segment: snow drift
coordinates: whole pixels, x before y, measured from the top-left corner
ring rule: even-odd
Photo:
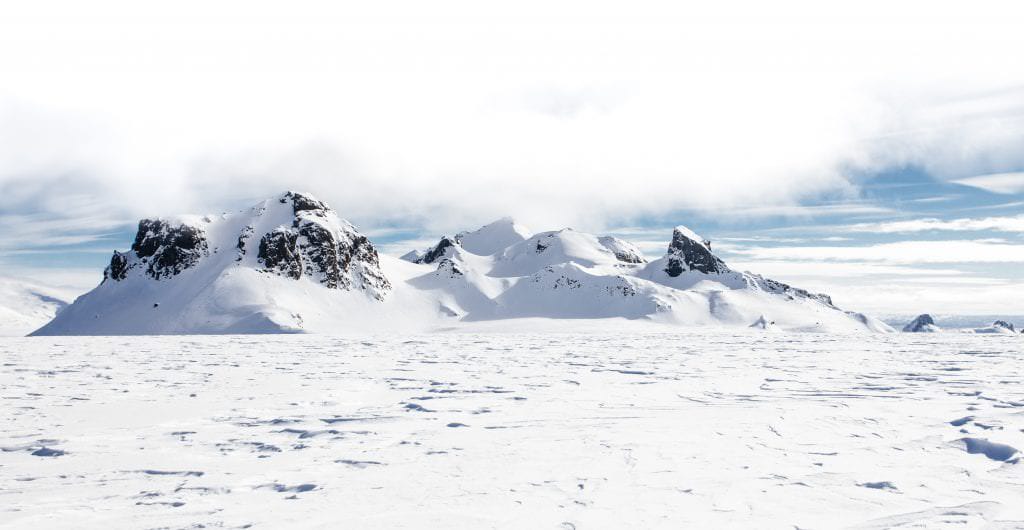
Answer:
[[[379,255],[372,243],[326,204],[305,193],[290,192],[230,215],[141,220],[130,252],[114,252],[101,284],[71,304],[35,335],[73,334],[266,333],[389,330],[424,330],[502,322],[515,329],[527,329],[539,319],[567,322],[600,319],[619,322],[735,326],[744,328],[813,331],[892,331],[886,324],[864,315],[840,310],[828,297],[753,274],[734,270],[712,252],[711,242],[682,226],[675,228],[664,256],[649,262],[633,244],[610,236],[596,236],[568,228],[534,234],[510,218],[500,219],[477,230],[444,237],[432,248],[408,253],[400,259]]]

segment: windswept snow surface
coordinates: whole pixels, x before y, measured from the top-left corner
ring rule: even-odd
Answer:
[[[1024,448],[1024,367],[1021,338],[1007,335],[941,334],[767,334],[757,330],[685,329],[678,332],[489,334],[446,333],[350,338],[325,336],[39,337],[0,340],[0,388],[5,409],[0,421],[0,528],[466,528],[1021,528],[1024,524],[1024,483],[1019,450]]]

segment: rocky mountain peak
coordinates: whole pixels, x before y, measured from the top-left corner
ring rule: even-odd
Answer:
[[[420,264],[431,264],[443,258],[451,257],[452,251],[460,245],[459,236],[452,238],[444,235],[437,244],[410,261]]]
[[[309,194],[289,191],[278,197],[276,203],[291,206],[290,211],[273,210],[273,200],[239,214],[225,216],[217,220],[209,218],[184,222],[174,222],[161,219],[142,219],[130,252],[115,252],[105,272],[105,278],[116,281],[126,280],[134,269],[140,270],[146,277],[156,280],[166,279],[201,265],[204,259],[223,250],[237,252],[233,266],[254,266],[258,270],[293,279],[309,278],[330,289],[363,290],[380,300],[391,287],[380,268],[378,253],[370,241],[337,215],[328,205]],[[213,222],[243,227],[229,241],[211,242],[206,229]],[[248,257],[251,246],[256,246],[255,263]],[[225,230],[219,229],[214,232],[224,234]]]
[[[503,217],[476,230],[458,233],[455,238],[465,250],[473,254],[486,256],[495,254],[514,244],[524,241],[532,235],[529,230],[510,217]]]
[[[993,323],[992,327],[997,328],[1003,328],[1008,330],[1012,332],[1016,331],[1013,324],[1002,320],[997,320]]]
[[[257,261],[264,271],[275,273],[293,279],[307,277],[331,289],[351,290],[356,289],[365,291],[380,300],[391,287],[380,268],[378,253],[370,241],[347,222],[337,217],[336,213],[325,203],[307,194],[287,191],[279,200],[282,204],[291,203],[294,217],[290,226],[278,226],[262,236],[258,248]]]
[[[909,323],[903,328],[903,332],[926,333],[939,331],[940,329],[935,323],[932,317],[928,314],[923,314],[918,316]]]
[[[723,261],[711,252],[711,242],[703,238],[684,226],[677,226],[673,231],[672,240],[668,248],[665,272],[671,277],[676,277],[686,271],[696,271],[706,274],[717,274],[731,271]]]
[[[333,210],[325,203],[317,199],[310,194],[291,191],[287,191],[279,200],[280,203],[285,204],[291,203],[293,209],[293,213],[297,215],[301,212],[308,211],[324,215]]]

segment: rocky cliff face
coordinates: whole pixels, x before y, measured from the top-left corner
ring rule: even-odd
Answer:
[[[1016,332],[1015,328],[1013,324],[1002,320],[998,320],[993,323],[993,328],[1002,328],[1010,331],[1011,332]]]
[[[237,266],[247,266],[246,257],[255,254],[255,266],[260,270],[296,280],[307,277],[330,289],[363,290],[380,300],[392,286],[380,269],[378,253],[370,241],[337,215],[329,206],[307,194],[289,192],[276,199],[277,205],[272,207],[269,203],[252,209],[250,217],[233,240],[234,245],[222,245],[226,248],[233,247],[237,253],[234,261]],[[197,266],[204,260],[221,251],[221,247],[208,242],[207,229],[212,223],[231,221],[231,217],[214,221],[208,217],[196,222],[145,219],[141,221],[130,253],[115,252],[105,272],[105,280],[122,281],[136,271],[153,280],[165,280]],[[269,217],[276,215],[287,222],[274,227],[262,234],[256,234],[256,227]]]
[[[451,253],[450,249],[453,250],[460,245],[459,236],[452,238],[447,236],[443,236],[437,245],[416,256],[411,261],[415,263],[424,264],[432,264],[444,258],[449,257]]]
[[[257,258],[264,270],[294,279],[306,276],[329,288],[346,290],[359,289],[372,293],[375,297],[382,298],[391,285],[380,270],[378,253],[370,241],[346,222],[339,220],[334,212],[326,204],[307,195],[289,192],[279,199],[280,204],[292,205],[293,218],[290,226],[280,226],[264,235],[259,242]],[[240,251],[245,251],[245,241],[240,239]]]
[[[706,274],[717,274],[731,271],[725,263],[711,252],[711,242],[700,237],[684,227],[678,227],[674,229],[668,250],[665,271],[670,277],[677,277],[685,271],[695,271]]]
[[[129,253],[114,252],[111,261],[104,274],[105,279],[124,280],[132,269],[140,269],[150,278],[158,280],[174,276],[195,265],[205,256],[210,255],[206,235],[201,228],[184,224],[177,224],[158,219],[144,219],[139,222],[137,233]]]

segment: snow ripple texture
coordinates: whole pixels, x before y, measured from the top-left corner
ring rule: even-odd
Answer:
[[[1018,337],[955,335],[785,335],[690,330],[680,333],[589,335],[442,334],[354,339],[323,336],[55,338],[1,339],[0,526],[7,528],[820,528],[1021,528],[1024,524],[1024,474],[1018,449],[1024,448],[1024,365]]]

